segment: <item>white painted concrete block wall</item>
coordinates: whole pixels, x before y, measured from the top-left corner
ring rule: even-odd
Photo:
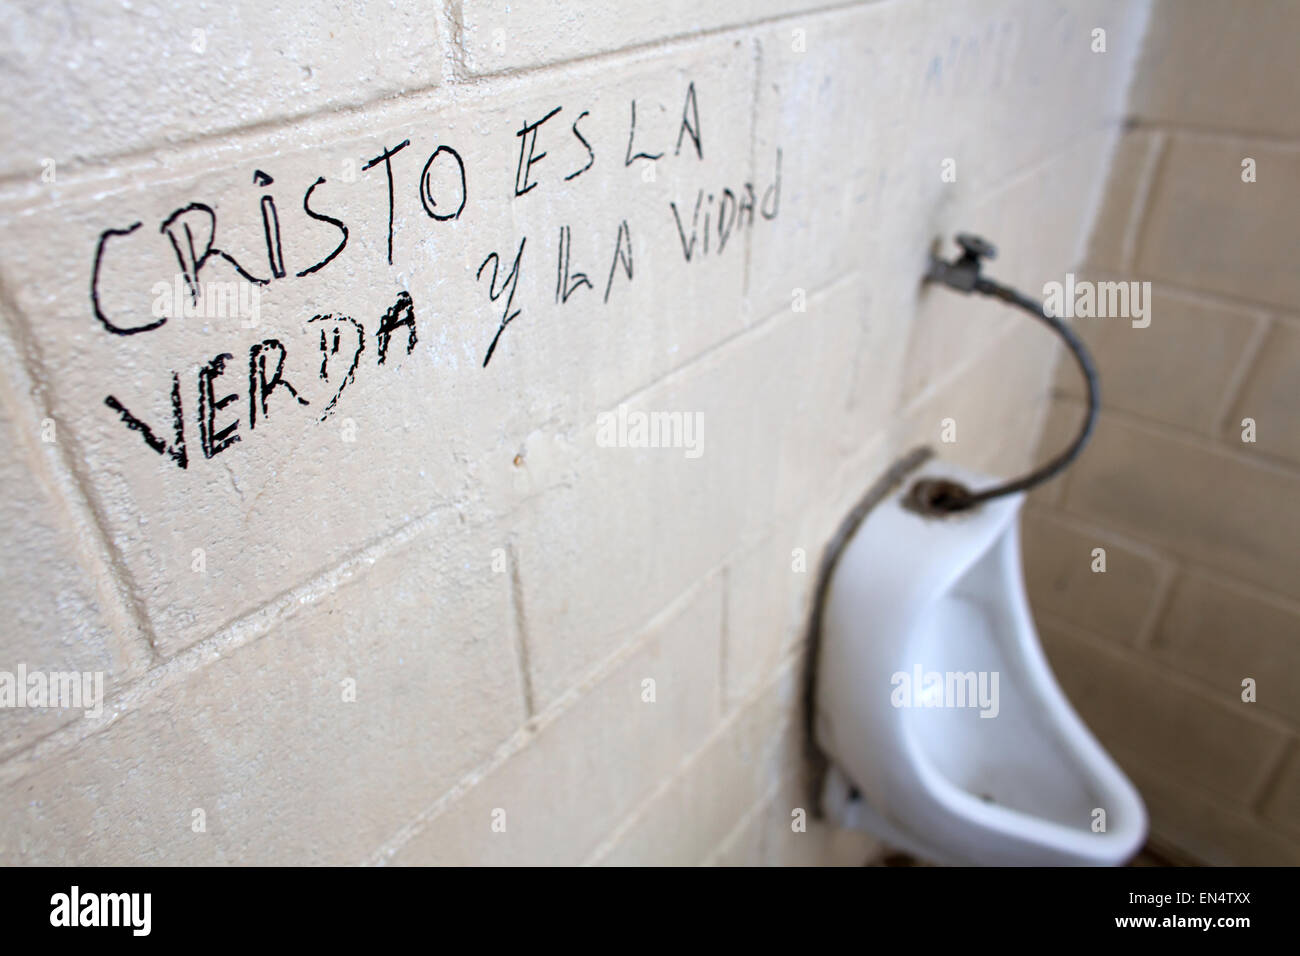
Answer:
[[[0,426],[5,434],[0,669],[103,671],[105,711],[0,709],[0,862],[861,862],[870,845],[819,826],[793,833],[791,810],[809,806],[798,730],[803,618],[820,549],[850,503],[901,450],[937,439],[940,419],[956,417],[960,440],[944,454],[998,472],[1024,465],[1035,443],[1055,352],[1037,329],[918,283],[931,239],[962,228],[984,231],[1004,247],[998,274],[1033,287],[1076,262],[1113,144],[1147,10],[1134,2],[940,2],[644,4],[466,2],[396,9],[382,4],[238,5],[218,23],[168,5],[92,5],[74,16],[23,2],[7,18],[0,201]],[[702,451],[601,446],[597,416],[626,409],[700,414]],[[192,285],[259,293],[257,315],[184,315]],[[414,321],[382,334],[381,317],[408,296]]]

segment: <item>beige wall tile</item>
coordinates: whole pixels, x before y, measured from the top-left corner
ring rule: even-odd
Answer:
[[[512,644],[507,575],[491,572],[491,536],[466,527],[448,510],[434,526],[316,602],[293,607],[274,632],[213,660],[208,652],[118,715],[114,723],[63,753],[48,755],[31,774],[0,789],[0,862],[81,865],[273,863],[358,864],[465,773],[484,761],[524,721],[523,700]],[[193,832],[194,809],[204,810],[206,832]],[[355,681],[355,701],[344,700],[348,680]]]
[[[723,841],[736,824],[739,809],[754,805],[777,787],[785,776],[796,771],[804,755],[804,730],[802,716],[802,661],[791,661],[704,747],[648,806],[642,808],[599,862],[605,865],[694,865],[704,861],[711,850]]]
[[[1248,5],[1221,3],[1216,0],[1158,0],[1130,95],[1132,110],[1143,119],[1192,127],[1248,131],[1280,137],[1300,135],[1300,122],[1292,106],[1300,96],[1300,83],[1292,66],[1293,48],[1288,40],[1300,29],[1300,11],[1288,0],[1256,0]]]
[[[1300,605],[1227,583],[1208,573],[1190,572],[1181,575],[1173,590],[1168,607],[1155,633],[1150,650],[1173,667],[1201,678],[1226,702],[1240,700],[1243,678],[1256,680],[1258,706],[1300,726]]]
[[[1187,134],[1172,136],[1155,185],[1143,229],[1135,265],[1137,273],[1187,287],[1292,309],[1300,298],[1300,277],[1294,267],[1294,224],[1300,213],[1300,195],[1291,187],[1300,175],[1300,150],[1248,140],[1227,140]],[[1256,160],[1256,182],[1242,182],[1242,162],[1248,158]]]
[[[717,689],[722,596],[720,581],[715,578],[692,595],[671,617],[657,625],[635,652],[538,732],[537,736],[448,806],[395,854],[393,862],[401,864],[483,864],[510,865],[575,864],[583,862],[612,829],[715,730],[720,716]],[[505,810],[505,832],[493,832],[494,810]],[[654,680],[654,702],[644,700],[645,680]]]
[[[1159,545],[1211,567],[1293,598],[1300,595],[1297,543],[1300,539],[1300,511],[1290,505],[1300,493],[1300,477],[1249,459],[1249,453],[1229,452],[1103,414],[1089,448],[1073,468],[1065,501],[1066,510]]]
[[[1166,670],[1131,653],[1107,649],[1045,621],[1039,621],[1039,631],[1058,680],[1087,725],[1126,768],[1148,766],[1194,790],[1200,789],[1248,809],[1278,757],[1287,737],[1274,724],[1257,718],[1251,704],[1229,703],[1165,677]]]
[[[1263,318],[1246,310],[1194,300],[1165,290],[1157,283],[1151,289],[1148,327],[1135,327],[1125,318],[1076,318],[1072,325],[1092,352],[1099,372],[1103,406],[1211,436],[1218,434],[1220,414],[1235,384],[1236,373],[1263,327]],[[1085,389],[1074,363],[1063,360],[1058,368],[1057,386],[1063,393],[1082,400]],[[1086,281],[1139,281],[1126,276],[1089,274]]]
[[[1044,281],[1042,270],[1063,271],[1079,260],[1086,221],[1098,197],[1121,109],[1114,76],[1127,71],[1142,31],[1143,7],[1120,3],[1031,7],[994,0],[960,7],[940,2],[870,3],[809,20],[804,52],[791,43],[789,20],[758,31],[758,98],[755,108],[754,175],[762,180],[781,147],[783,158],[782,216],[789,216],[784,229],[752,231],[750,290],[760,308],[788,307],[794,288],[811,288],[850,269],[868,268],[880,283],[906,281],[914,292],[931,242],[962,230],[986,230],[1003,248],[997,273],[1009,281]],[[1111,47],[1105,57],[1090,52],[1091,29],[1109,27]],[[1036,133],[1026,141],[1024,116],[1033,114]],[[889,35],[908,35],[903,45],[886,42]]]
[[[16,421],[4,405],[0,406],[0,488],[0,526],[14,546],[0,547],[0,666],[26,703],[28,687],[16,684],[21,667],[29,677],[39,672],[47,682],[51,673],[89,675],[89,685],[82,676],[81,690],[101,688],[105,696],[116,693],[121,682],[130,676],[130,665],[117,650],[117,643],[108,622],[103,618],[96,589],[78,557],[76,541],[53,496],[25,461],[27,438],[40,443],[43,421]],[[69,721],[87,721],[86,711],[51,707],[7,706],[0,708],[0,759],[18,750]],[[25,438],[18,433],[20,429],[32,432]],[[50,436],[57,440],[57,427]]]
[[[651,615],[749,541],[759,538],[773,518],[808,501],[824,481],[827,468],[849,456],[862,439],[845,428],[841,410],[847,405],[862,333],[854,306],[862,294],[857,281],[837,286],[802,314],[782,315],[628,401],[628,415],[681,411],[703,425],[698,457],[690,458],[684,448],[599,447],[596,418],[567,440],[564,484],[527,505],[516,522],[524,604],[533,638],[529,656],[539,707],[556,698],[591,664],[618,649]]]
[[[19,147],[5,151],[2,172],[40,182],[43,159],[52,158],[60,166],[365,102],[402,91],[435,86],[443,73],[436,11],[377,3],[273,2],[242,0],[222,6],[221,11],[183,5],[134,5],[95,1],[75,7],[26,1],[10,5],[0,45],[0,57],[6,65],[6,81],[0,88],[0,138]]]
[[[1107,180],[1091,226],[1084,265],[1090,270],[1126,271],[1131,268],[1137,229],[1140,224],[1147,192],[1164,142],[1161,136],[1149,130],[1129,128],[1120,136],[1112,158]]]
[[[1300,383],[1300,326],[1290,322],[1275,322],[1271,327],[1224,431],[1224,441],[1231,443],[1240,442],[1245,427],[1241,422],[1250,417],[1255,423],[1255,444],[1242,446],[1247,450],[1278,458],[1291,465],[1300,465],[1300,417],[1296,413],[1296,398]]]
[[[1038,433],[1050,398],[1050,386],[1058,344],[1053,336],[1045,334],[1031,322],[1012,327],[938,387],[929,390],[902,412],[893,429],[899,448],[921,444],[931,446],[939,458],[995,477],[1010,478],[1024,470],[1039,439]],[[955,424],[955,441],[946,441],[946,423],[949,419]]]
[[[1158,846],[1171,846],[1196,861],[1213,866],[1300,866],[1300,843],[1278,832],[1277,828],[1243,810],[1220,801],[1207,793],[1189,788],[1184,782],[1163,775],[1142,758],[1117,751],[1117,755],[1141,793],[1149,812],[1152,841]]]
[[[1283,766],[1282,772],[1274,785],[1265,805],[1264,814],[1267,819],[1287,831],[1293,839],[1300,840],[1300,750],[1293,741],[1291,750]],[[1300,857],[1300,849],[1292,844],[1290,858],[1294,860]]]
[[[1159,585],[1167,570],[1150,550],[1132,548],[1106,533],[1076,525],[1039,510],[1026,510],[1021,521],[1023,570],[1034,611],[1052,615],[1096,634],[1130,645],[1136,642],[1159,594]],[[1105,571],[1094,571],[1094,549],[1104,549]]]
[[[506,0],[463,0],[461,7],[465,64],[472,74],[490,74],[545,65],[660,41],[668,38],[801,13],[820,5],[814,0],[726,0],[702,6],[685,0],[671,0],[654,8],[611,4],[585,4],[577,0],[559,0],[544,5],[511,3]],[[795,22],[786,32],[801,25]]]
[[[817,548],[808,546],[814,541],[806,526],[795,529],[782,527],[749,552],[737,558],[728,568],[723,687],[728,708],[747,697],[768,679],[795,644],[805,638],[812,598],[817,584],[820,554]]]

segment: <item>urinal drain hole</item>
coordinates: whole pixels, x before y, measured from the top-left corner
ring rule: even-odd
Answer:
[[[969,507],[972,499],[972,492],[961,484],[950,480],[938,478],[923,478],[913,483],[903,501],[904,505],[912,510],[925,515],[945,515],[964,510]]]
[[[995,804],[997,802],[995,798],[990,794],[982,793],[977,795],[983,802]]]

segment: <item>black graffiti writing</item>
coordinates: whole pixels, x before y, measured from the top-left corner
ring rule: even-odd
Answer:
[[[384,164],[387,183],[388,211],[387,249],[388,253],[387,260],[391,266],[393,259],[394,185],[391,158],[410,144],[409,138],[391,149],[385,148],[380,155],[371,159],[361,168],[366,172],[381,162]]]
[[[323,259],[297,273],[296,276],[300,278],[313,273],[323,268],[342,252],[347,245],[349,233],[348,227],[340,220],[313,210],[310,205],[312,194],[317,187],[328,181],[323,177],[318,177],[316,181],[308,188],[303,197],[303,208],[306,215],[315,220],[331,224],[341,232],[341,238],[336,248]]]
[[[458,219],[464,209],[467,199],[467,188],[464,163],[457,151],[450,146],[440,145],[429,157],[422,172],[420,184],[420,199],[429,218],[441,221]],[[444,154],[456,163],[459,180],[459,202],[453,212],[437,212],[438,204],[435,199],[431,175],[435,161]]]
[[[699,159],[703,160],[703,150],[700,131],[700,121],[695,86],[692,81],[688,87],[682,113],[674,155],[679,155],[682,147],[683,136],[689,134]]]
[[[211,458],[242,439],[237,433],[238,419],[219,429],[215,421],[217,412],[238,400],[238,394],[230,393],[219,399],[214,396],[215,380],[224,373],[226,360],[234,358],[231,353],[221,353],[201,368],[198,375],[198,419],[200,431],[200,444],[205,458]]]
[[[557,272],[556,301],[562,304],[567,302],[570,296],[583,287],[592,288],[592,284],[586,273],[576,271],[570,272],[571,247],[572,243],[571,228],[565,225],[560,227],[559,248],[557,259]]]
[[[762,202],[758,205],[753,184],[746,181],[737,193],[727,186],[717,194],[698,189],[688,222],[683,219],[683,212],[673,200],[669,204],[685,261],[690,262],[698,255],[702,257],[709,255],[711,240],[716,246],[716,254],[721,254],[734,232],[752,227],[757,215],[768,221],[776,219],[779,213],[781,188],[782,152],[779,147],[776,151],[773,180],[764,193]]]
[[[239,428],[244,420],[229,410],[241,397],[235,392],[226,392],[222,380],[235,356],[230,352],[221,352],[200,365],[197,377],[196,403],[200,445],[204,459],[211,459],[242,440]],[[309,406],[311,402],[298,391],[285,372],[290,350],[280,339],[266,338],[251,345],[248,350],[247,419],[249,433],[270,417],[274,395],[283,390],[286,399],[295,403],[287,407]],[[179,373],[172,371],[171,376],[172,441],[166,441],[112,393],[103,400],[129,430],[139,434],[149,449],[172,460],[181,470],[187,469],[186,428]],[[341,355],[342,330],[352,330],[357,338],[347,368],[338,379],[339,385],[325,405],[319,421],[333,414],[345,389],[353,382],[365,347],[365,331],[362,324],[348,316],[313,315],[307,323],[320,325],[321,380],[329,382],[329,358]],[[409,294],[404,291],[380,319],[377,351],[386,351],[391,337],[399,328],[408,330],[408,355],[416,341],[414,305]],[[381,357],[376,365],[385,364]]]
[[[170,444],[155,436],[153,430],[145,423],[133,415],[112,395],[105,397],[105,404],[118,413],[129,429],[140,433],[149,447],[159,454],[166,454],[183,470],[187,468],[188,460],[185,443],[183,415],[179,375],[173,371],[171,397],[173,417],[174,441]]]
[[[249,410],[249,431],[256,427],[259,406],[263,418],[267,417],[269,409],[269,399],[276,388],[284,388],[301,406],[309,404],[283,376],[286,351],[282,343],[275,339],[267,339],[249,348],[249,383],[248,388]],[[273,351],[277,354],[276,365],[271,377],[267,377],[266,354]]]
[[[531,167],[547,156],[546,152],[536,153],[537,134],[541,126],[561,111],[561,107],[556,107],[535,123],[526,123],[516,134],[520,139],[519,159],[515,176],[514,195],[518,197],[526,194],[538,185],[535,181],[530,182]]]
[[[573,135],[581,142],[588,152],[588,161],[584,166],[570,173],[564,177],[566,182],[574,179],[586,172],[595,164],[595,152],[591,145],[578,129],[578,124],[581,120],[589,115],[589,111],[584,110],[574,121],[571,127]]]
[[[351,357],[349,366],[343,376],[337,389],[325,406],[319,420],[323,421],[333,413],[344,391],[355,379],[355,374],[365,346],[365,330],[362,324],[349,316],[335,316],[328,314],[313,316],[308,323],[334,323],[330,347],[327,349],[326,332],[322,326],[320,336],[320,347],[322,355],[320,378],[324,381],[329,381],[329,356],[339,354],[342,323],[347,323],[356,334],[356,345]]]
[[[611,264],[603,301],[608,302],[617,266],[621,263],[624,267],[627,279],[631,281],[633,277],[633,268],[630,227],[625,219],[619,223],[613,258]]]
[[[408,292],[402,290],[393,306],[382,316],[377,334],[378,365],[384,364],[390,339],[394,332],[401,328],[407,328],[407,341],[406,354],[411,354],[417,342],[417,334],[412,299]]]
[[[525,236],[521,241],[514,262],[508,275],[504,277],[498,289],[497,282],[500,259],[496,252],[490,253],[481,264],[476,274],[476,280],[481,279],[484,268],[491,262],[492,272],[489,282],[489,299],[495,303],[504,293],[508,292],[500,323],[485,355],[483,367],[487,366],[506,326],[520,314],[520,309],[511,310],[520,275],[521,263],[526,241]]]
[[[347,273],[366,275],[355,257],[374,249],[371,281],[384,281],[380,257],[391,267],[414,223],[451,223],[466,216],[473,166],[449,143],[435,143],[419,167],[409,137],[396,143],[387,138],[361,165],[362,172],[383,168],[383,188],[363,187],[350,197],[323,176],[314,177],[301,196],[301,213],[291,204],[282,215],[271,174],[259,168],[252,175],[255,192],[242,207],[255,231],[219,225],[218,207],[228,220],[233,203],[187,202],[161,218],[156,236],[136,221],[103,229],[95,246],[90,279],[91,307],[96,321],[112,335],[129,336],[158,329],[173,318],[226,318],[224,307],[215,316],[196,307],[214,287],[203,283],[233,275],[256,287],[313,277],[347,254]],[[681,111],[642,93],[614,106],[605,126],[588,108],[569,113],[559,104],[500,131],[516,164],[508,194],[495,193],[501,204],[518,202],[544,215],[534,196],[568,183],[559,200],[599,187],[608,232],[583,234],[583,224],[569,220],[558,227],[554,304],[562,308],[576,298],[586,308],[585,290],[599,295],[605,307],[635,281],[635,264],[676,235],[686,264],[719,257],[761,223],[777,220],[781,205],[783,150],[775,148],[770,180],[701,186],[680,175],[705,161],[706,127],[697,83],[685,77],[672,95]],[[153,451],[185,471],[189,465],[185,431],[197,424],[202,461],[227,452],[245,437],[270,431],[268,423],[304,406],[320,422],[334,414],[357,377],[366,350],[367,328],[348,314],[314,313],[302,326],[320,349],[307,374],[293,364],[301,352],[283,333],[206,357],[199,364],[192,405],[183,406],[180,375],[171,371],[171,426],[155,429],[111,393],[103,402]],[[584,186],[610,134],[623,149],[623,169],[642,159],[641,181],[650,183],[667,163],[674,187],[667,218],[646,225],[607,206],[609,184]],[[507,251],[472,250],[481,260],[473,281],[486,279],[487,304],[495,326],[480,367],[487,369],[509,325],[522,315],[534,273],[523,270],[527,236],[521,236],[511,259]],[[403,289],[373,327],[375,366],[391,365],[414,353],[419,337],[406,277],[389,272]],[[174,286],[162,282],[147,314],[132,315],[130,280],[160,256],[175,261]],[[383,229],[384,243],[353,243],[357,228]],[[477,235],[471,223],[440,234],[473,244]],[[231,244],[231,234],[256,237],[266,255]],[[243,375],[239,348],[247,348],[247,386],[230,384]],[[257,308],[257,291],[244,300],[241,287],[238,310]],[[366,206],[368,218],[349,224],[358,201]],[[417,197],[425,216],[410,216]],[[604,289],[594,286],[603,269]]]

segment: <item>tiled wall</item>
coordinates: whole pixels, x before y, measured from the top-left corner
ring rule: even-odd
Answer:
[[[1024,525],[1031,594],[1053,664],[1082,714],[1139,785],[1150,807],[1154,843],[1176,858],[1213,863],[1294,865],[1300,861],[1300,394],[1300,226],[1300,145],[1296,106],[1300,90],[1288,44],[1300,28],[1300,6],[1285,1],[1244,4],[1164,1],[1155,6],[1130,99],[1131,118],[1117,151],[1087,257],[1089,279],[1151,282],[1151,325],[1139,329],[1123,318],[1076,319],[1102,370],[1103,413],[1092,445],[1065,478],[1036,499]],[[1074,368],[1063,366],[1043,452],[1062,445],[1081,412],[1081,388]],[[1093,548],[1106,549],[1106,573],[1093,572]],[[1255,681],[1255,701],[1243,700],[1245,680]]]
[[[1078,261],[1114,143],[1147,9],[1131,2],[944,2],[579,4],[575,3],[313,3],[233,5],[218,20],[182,7],[18,3],[6,21],[0,98],[7,145],[0,187],[0,427],[3,431],[0,668],[103,673],[103,715],[50,707],[0,710],[0,862],[862,862],[871,842],[796,821],[807,804],[799,737],[803,622],[818,554],[850,505],[904,449],[937,442],[943,418],[958,419],[958,441],[943,453],[971,466],[1008,474],[1031,459],[1052,378],[1052,338],[993,306],[918,287],[932,238],[980,230],[1002,245],[1001,277],[1031,285]],[[620,408],[702,416],[702,451],[602,446],[597,417]],[[207,286],[259,292],[257,314],[189,314],[185,267]],[[724,195],[747,196],[757,208],[719,225]]]

